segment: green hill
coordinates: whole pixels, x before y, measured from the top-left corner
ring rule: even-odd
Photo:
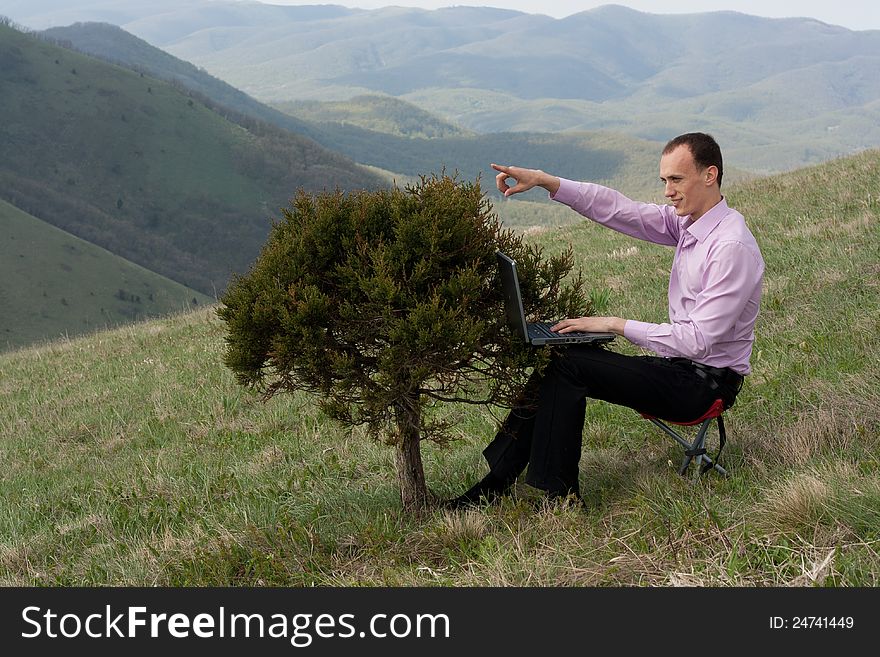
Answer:
[[[224,328],[211,309],[0,356],[0,496],[7,502],[0,518],[0,585],[376,586],[802,586],[875,587],[880,580],[880,375],[880,269],[880,151],[873,152],[727,189],[728,201],[744,213],[763,251],[768,270],[750,377],[727,417],[729,442],[721,459],[731,476],[686,480],[674,473],[680,449],[633,411],[593,401],[587,405],[580,484],[588,507],[534,504],[525,494],[467,513],[434,512],[417,519],[400,514],[392,451],[327,421],[307,395],[277,397],[266,403],[240,389],[222,363]],[[550,252],[572,244],[604,313],[662,320],[672,250],[638,242],[588,223],[533,235]],[[461,439],[448,448],[423,446],[428,484],[442,497],[458,494],[485,471],[481,453],[501,412],[453,405],[437,412],[457,428]],[[635,351],[619,339],[614,349]]]
[[[275,103],[274,107],[287,114],[309,122],[321,124],[351,124],[374,132],[403,137],[431,139],[466,135],[470,133],[411,104],[390,96],[363,95],[352,98],[346,101],[292,101]]]
[[[211,298],[136,265],[22,212],[0,200],[0,223],[4,227],[0,239],[0,333],[0,350],[28,345],[39,341],[70,337],[144,319],[182,311],[214,302]]]
[[[64,47],[73,49],[163,80],[175,83],[213,103],[260,121],[265,122],[295,133],[308,135],[309,124],[261,103],[241,91],[201,69],[158,48],[114,25],[107,23],[79,23],[63,27],[55,27],[39,32],[39,36]]]
[[[386,183],[343,156],[328,152],[311,140],[254,120],[228,121],[222,108],[212,109],[173,85],[55,46],[0,24],[0,116],[0,197],[30,214],[163,275],[208,294],[223,288],[231,273],[245,271],[267,236],[271,216],[301,187],[309,190],[373,188]]]

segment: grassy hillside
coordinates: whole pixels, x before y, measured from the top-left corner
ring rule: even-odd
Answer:
[[[588,404],[580,482],[588,508],[537,503],[524,491],[500,504],[462,513],[433,512],[418,519],[400,514],[391,451],[328,422],[307,396],[288,396],[265,403],[238,388],[222,363],[224,327],[209,310],[0,356],[0,457],[6,465],[0,488],[7,512],[0,516],[0,584],[258,585],[551,585],[880,586],[880,342],[880,269],[880,152],[873,152],[729,189],[728,200],[745,214],[767,261],[765,292],[752,362],[753,370],[735,407],[727,413],[729,442],[722,459],[732,475],[691,481],[675,475],[679,448],[634,412],[598,402]],[[652,320],[663,320],[671,250],[633,241],[589,223],[533,235],[550,252],[572,243],[606,313]],[[485,471],[480,451],[492,433],[498,413],[450,406],[443,411],[459,430],[460,440],[449,449],[423,448],[429,484],[441,497],[459,493]],[[618,339],[615,349],[636,351]]]
[[[338,125],[316,137],[323,145],[347,154],[362,163],[400,174],[415,176],[429,172],[454,171],[471,180],[480,175],[486,183],[486,191],[494,194],[494,171],[490,166],[490,162],[513,163],[546,170],[575,179],[591,180],[610,184],[630,194],[641,197],[656,192],[657,168],[661,143],[639,140],[616,134],[584,133],[571,134],[525,133],[502,133],[430,139],[383,135],[352,125]],[[526,193],[531,200],[546,200],[546,193],[536,191]]]
[[[244,271],[259,251],[273,217],[299,187],[314,190],[337,187],[348,189],[379,186],[384,183],[343,156],[330,153],[309,139],[251,120],[234,123],[173,85],[50,44],[0,25],[0,116],[0,198],[37,217],[152,270],[206,293],[223,288],[231,272]]]
[[[211,298],[136,265],[22,212],[0,200],[0,223],[4,227],[0,239],[0,333],[0,351],[10,347],[19,347],[40,341],[92,332],[121,324],[179,312],[212,303]]]
[[[406,102],[390,96],[363,95],[352,98],[346,101],[292,101],[275,103],[274,107],[287,114],[306,121],[323,124],[351,124],[375,132],[403,137],[412,137],[430,139],[464,135],[469,133]]]

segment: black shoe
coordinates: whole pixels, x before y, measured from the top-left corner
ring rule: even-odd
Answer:
[[[567,502],[575,506],[587,507],[586,503],[577,489],[570,489],[562,491],[546,491],[546,498],[549,502],[554,503]]]
[[[513,483],[496,476],[491,472],[480,481],[459,497],[445,501],[442,506],[450,510],[465,508],[478,505],[483,501],[491,503],[507,493],[510,489]]]

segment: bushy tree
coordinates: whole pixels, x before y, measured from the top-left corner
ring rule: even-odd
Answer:
[[[422,508],[429,501],[420,452],[420,440],[448,441],[450,429],[430,411],[436,401],[510,406],[523,389],[529,368],[542,366],[548,355],[513,338],[506,324],[495,250],[501,249],[517,260],[526,312],[546,318],[586,315],[589,311],[579,274],[566,287],[561,284],[572,268],[571,252],[549,258],[501,225],[478,185],[445,175],[423,177],[416,185],[372,192],[311,194],[300,192],[274,225],[265,247],[247,275],[235,278],[223,296],[217,313],[227,324],[225,361],[241,384],[269,395],[284,391],[305,390],[315,394],[327,414],[349,426],[366,425],[370,435],[396,447],[396,464],[403,506],[410,511]]]

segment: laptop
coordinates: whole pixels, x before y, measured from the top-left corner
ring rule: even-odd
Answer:
[[[608,342],[616,337],[615,333],[595,332],[574,332],[563,334],[549,330],[556,322],[538,322],[530,323],[526,321],[516,266],[516,262],[501,251],[497,251],[496,254],[501,274],[505,303],[506,318],[511,329],[515,335],[521,338],[526,342],[536,346],[560,344],[589,343],[597,343]]]

